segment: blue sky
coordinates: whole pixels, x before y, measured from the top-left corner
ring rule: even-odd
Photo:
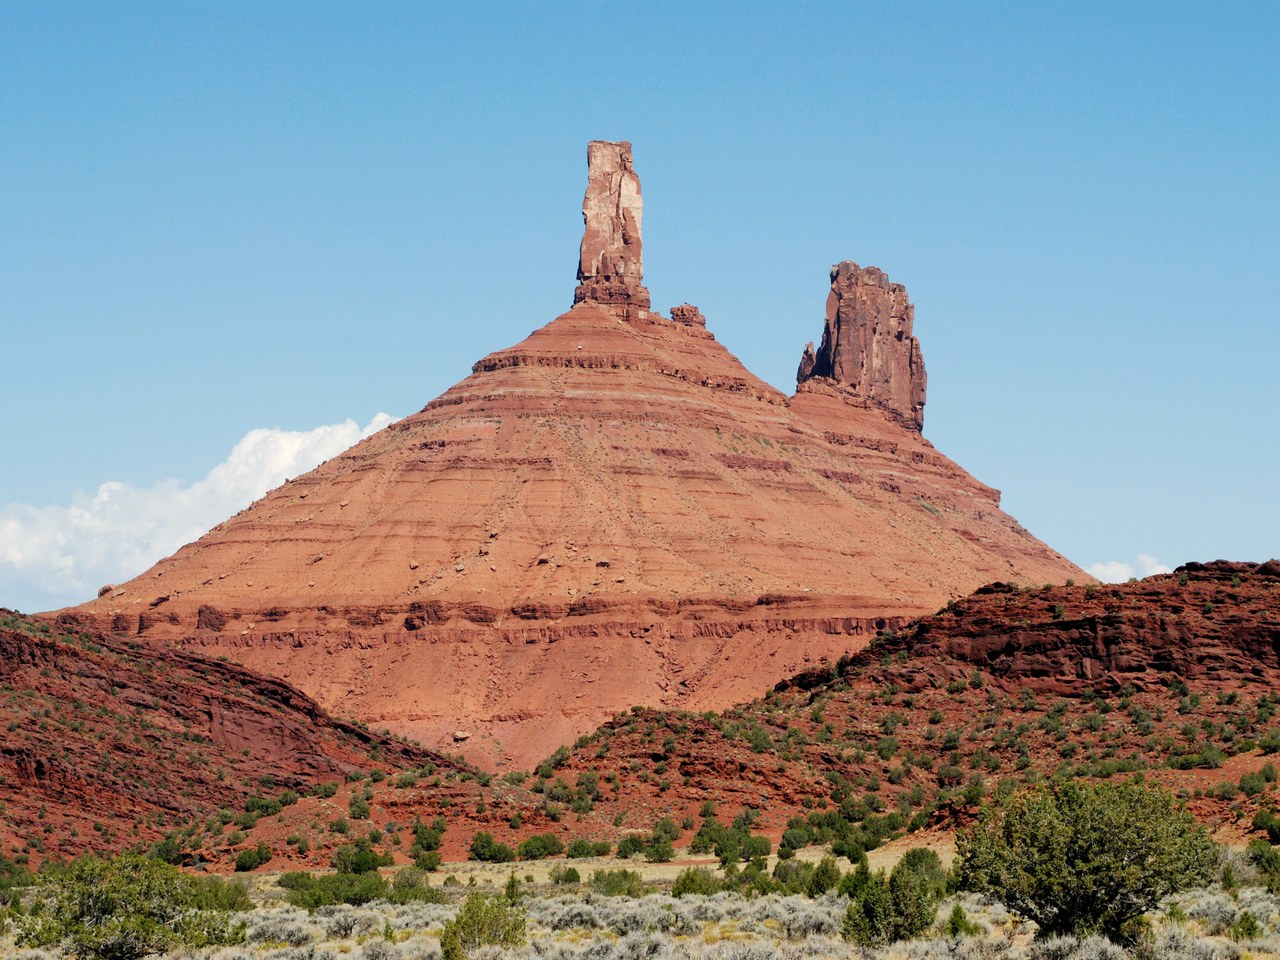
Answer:
[[[789,391],[803,344],[820,334],[829,265],[844,258],[879,266],[910,290],[930,378],[925,436],[1004,496],[1004,506],[1037,535],[1083,565],[1112,562],[1139,572],[1192,559],[1263,559],[1280,553],[1277,361],[1280,357],[1280,6],[1273,3],[848,4],[82,3],[30,1],[0,4],[0,315],[9,367],[0,382],[0,604],[35,609],[75,601],[218,514],[381,421],[418,410],[488,352],[513,343],[569,306],[574,282],[587,139],[631,139],[645,194],[645,276],[657,306],[696,302],[717,336],[757,374]],[[199,497],[221,464],[225,500]],[[95,513],[104,485],[124,519]],[[163,537],[148,523],[152,512],[171,517]]]

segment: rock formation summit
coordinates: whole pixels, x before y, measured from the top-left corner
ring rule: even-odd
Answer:
[[[660,316],[641,283],[641,198],[628,143],[591,143],[578,286],[572,308],[516,345],[479,360],[468,377],[420,410],[276,490],[133,580],[65,614],[104,629],[227,658],[290,681],[332,711],[439,746],[454,744],[474,761],[527,766],[631,704],[713,710],[750,698],[780,679],[862,647],[877,634],[994,580],[1041,583],[1090,578],[999,510],[999,495],[939,453],[920,433],[925,377],[905,291],[876,270],[845,263],[835,268],[822,346],[804,363],[796,396],[788,397],[747,371],[715,338],[698,308],[685,303]]]

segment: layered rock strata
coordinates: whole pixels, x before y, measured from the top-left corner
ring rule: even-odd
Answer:
[[[856,397],[874,402],[911,429],[922,430],[927,381],[919,341],[912,334],[914,310],[903,285],[890,282],[885,274],[875,267],[863,268],[851,261],[843,261],[831,269],[831,289],[827,299],[825,324],[819,349],[815,352],[813,342],[806,345],[798,372],[798,385],[818,377],[834,382]]]
[[[106,629],[224,656],[289,680],[327,706],[433,745],[454,745],[475,761],[529,765],[631,703],[712,710],[750,698],[775,681],[863,646],[877,634],[995,579],[1046,582],[1090,578],[999,510],[999,495],[936,451],[901,410],[837,377],[814,372],[790,399],[749,372],[706,328],[703,314],[686,303],[666,319],[650,312],[641,279],[639,190],[627,144],[592,143],[576,306],[517,345],[482,358],[469,376],[418,412],[278,489],[137,578],[68,614]],[[830,311],[832,372],[859,318],[893,320],[909,342],[911,313],[903,292],[839,269]],[[909,376],[905,397],[923,396],[923,373],[882,358],[870,364],[881,376]],[[873,353],[889,345],[875,332],[865,339]]]

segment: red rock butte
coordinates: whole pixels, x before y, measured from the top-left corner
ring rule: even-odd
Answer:
[[[641,279],[641,199],[629,143],[591,143],[578,286],[573,307],[517,345],[480,359],[469,376],[420,410],[271,493],[145,573],[69,613],[104,629],[227,658],[289,681],[335,712],[439,746],[454,744],[473,761],[526,767],[630,704],[712,710],[751,698],[786,676],[863,647],[878,631],[936,609],[990,581],[1053,582],[1090,578],[999,510],[999,492],[977,481],[922,438],[925,375],[905,288],[848,261],[834,268],[821,348],[804,353],[796,395],[789,397],[753,375],[713,337],[696,306],[652,313]]]

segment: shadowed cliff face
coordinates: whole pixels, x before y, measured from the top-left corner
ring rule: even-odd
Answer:
[[[860,647],[881,629],[934,609],[992,579],[1049,582],[1090,578],[1001,513],[998,493],[966,474],[879,400],[832,379],[811,376],[790,399],[753,375],[714,338],[698,308],[683,304],[668,319],[649,311],[641,282],[639,191],[627,143],[591,145],[578,303],[517,345],[482,358],[467,377],[421,410],[267,496],[135,579],[68,613],[88,625],[223,656],[286,679],[330,707],[440,747],[456,742],[474,760],[528,765],[630,703],[697,709],[726,707],[791,674]]]

